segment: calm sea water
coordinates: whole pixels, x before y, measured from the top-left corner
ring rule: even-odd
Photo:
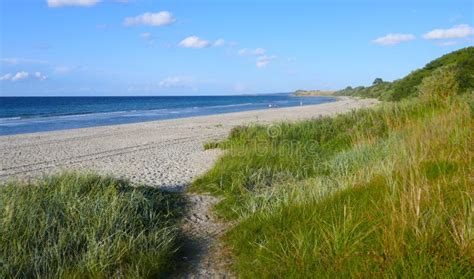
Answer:
[[[270,107],[285,107],[316,104],[335,101],[332,97],[296,97],[290,94],[266,94],[264,95],[229,96],[196,96],[142,97],[0,97],[0,135],[6,135],[78,128],[140,122],[225,113],[262,109],[266,109]]]

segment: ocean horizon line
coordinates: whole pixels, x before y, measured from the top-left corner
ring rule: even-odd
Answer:
[[[104,97],[216,97],[223,96],[221,97],[234,96],[248,96],[271,95],[283,95],[287,94],[294,95],[294,90],[289,92],[274,92],[258,93],[228,94],[211,94],[201,95],[191,94],[185,93],[185,95],[178,94],[166,95],[0,95],[0,98],[51,98],[49,97],[56,98],[54,97],[65,98],[82,97],[86,98],[91,97],[91,98]]]
[[[183,118],[198,116],[211,115],[271,108],[300,106],[324,103],[335,101],[336,97],[303,97],[285,93],[274,93],[276,94],[252,95],[195,96],[121,96],[113,97],[109,96],[61,97],[9,97],[0,99],[0,135],[9,135],[90,127],[133,123]]]

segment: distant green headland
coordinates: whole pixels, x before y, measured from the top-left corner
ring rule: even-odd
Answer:
[[[296,90],[294,93],[295,96],[329,96],[333,95],[336,91],[328,90]]]

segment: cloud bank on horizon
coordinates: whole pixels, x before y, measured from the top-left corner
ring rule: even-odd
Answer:
[[[91,88],[91,93],[98,92],[127,94],[127,88],[154,94],[178,93],[184,89],[206,93],[224,93],[241,92],[244,88],[248,93],[291,91],[298,88],[336,89],[344,86],[370,82],[378,71],[387,79],[400,77],[406,70],[422,66],[431,59],[453,49],[473,45],[474,28],[469,24],[474,18],[469,12],[473,4],[466,0],[457,6],[438,1],[428,7],[421,1],[413,1],[413,8],[406,8],[403,4],[385,3],[391,7],[384,9],[372,7],[366,10],[350,4],[346,7],[316,2],[294,5],[290,2],[274,3],[272,13],[264,13],[268,7],[260,3],[251,7],[242,2],[224,5],[209,2],[181,4],[177,2],[161,3],[121,0],[44,0],[43,4],[32,4],[26,15],[38,24],[24,24],[17,15],[26,12],[12,0],[5,0],[5,21],[1,31],[5,34],[3,42],[4,50],[1,54],[0,85],[2,95],[29,94],[47,94],[52,92],[73,93],[76,87]],[[351,17],[357,17],[354,8],[360,13],[359,20],[366,27],[360,28],[351,24]],[[381,60],[397,66],[390,70],[381,70]],[[400,48],[400,57],[391,57],[390,49]],[[411,61],[416,60],[416,65],[400,64],[404,56]],[[348,36],[336,35],[346,33],[349,25],[353,29]],[[33,48],[32,45],[48,45],[48,48]],[[294,13],[300,16],[281,21]],[[352,64],[352,69],[341,65],[346,62]],[[320,15],[313,17],[304,16],[313,13]],[[379,13],[379,18],[367,17]],[[417,11],[422,11],[425,16],[419,16]],[[381,19],[390,24],[380,24]],[[339,14],[330,14],[337,9]],[[30,85],[37,82],[37,87]]]

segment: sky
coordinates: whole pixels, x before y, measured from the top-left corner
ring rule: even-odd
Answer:
[[[390,81],[401,77],[442,55],[461,48],[474,45],[474,1],[439,0],[319,1],[236,1],[232,0],[212,1],[92,0],[0,0],[0,96],[64,96],[127,95],[131,96],[194,95],[220,95],[289,92],[299,89],[335,90],[348,86],[369,85],[377,77]]]

